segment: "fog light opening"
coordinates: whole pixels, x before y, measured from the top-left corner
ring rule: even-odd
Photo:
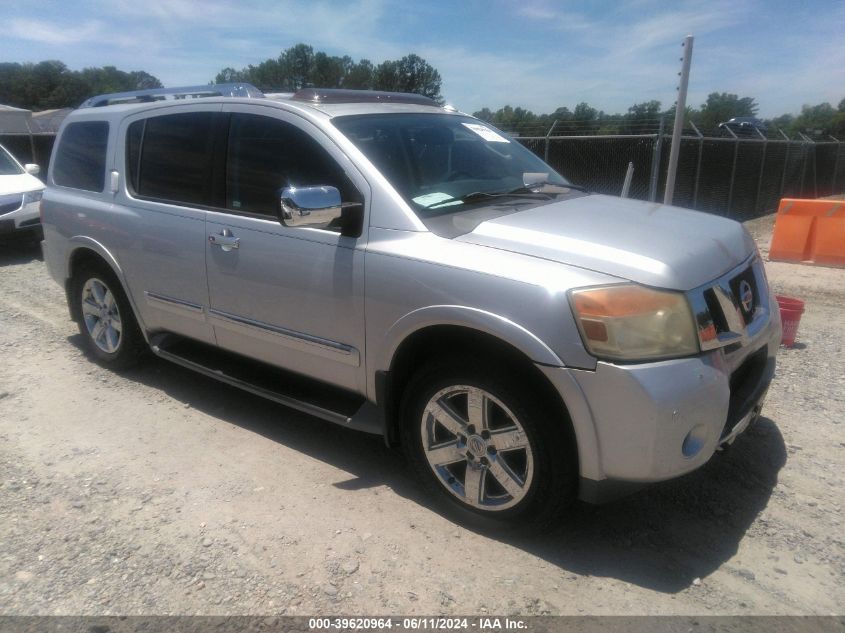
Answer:
[[[704,446],[706,438],[706,426],[700,424],[692,428],[685,437],[682,446],[682,453],[685,457],[690,458],[696,456]]]

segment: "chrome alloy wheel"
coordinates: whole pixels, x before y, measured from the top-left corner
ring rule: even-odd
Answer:
[[[443,486],[458,499],[474,508],[490,511],[501,511],[512,507],[521,502],[530,488],[534,472],[534,461],[531,447],[524,429],[517,418],[503,403],[483,389],[464,385],[454,385],[441,390],[434,394],[425,406],[421,422],[422,447],[429,465]]]
[[[122,324],[121,317],[117,303],[113,294],[101,279],[91,277],[83,286],[81,309],[84,322],[89,335],[99,349],[107,353],[112,354],[116,352],[120,346],[122,334]]]

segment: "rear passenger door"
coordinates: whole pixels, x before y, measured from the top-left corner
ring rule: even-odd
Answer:
[[[338,187],[344,202],[366,202],[367,184],[348,159],[317,127],[297,115],[258,105],[224,104],[224,112],[229,114],[225,171],[225,209],[208,211],[206,243],[210,316],[219,346],[363,394],[366,388],[363,364],[364,334],[363,289],[364,238],[343,236],[337,231],[300,227],[284,227],[277,218],[280,194],[283,187],[327,185]]]
[[[148,329],[173,332],[204,342],[215,343],[213,330],[207,319],[208,297],[205,266],[206,212],[214,197],[214,157],[221,121],[220,104],[202,104],[149,111],[123,121],[121,134],[125,134],[125,167],[123,177],[126,184],[117,194],[116,203],[121,225],[129,237],[120,256],[134,300]]]

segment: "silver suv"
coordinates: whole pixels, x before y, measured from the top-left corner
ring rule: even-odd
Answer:
[[[566,180],[522,145],[483,122],[417,95],[312,89],[266,97],[249,85],[146,91],[96,97],[67,117],[59,133],[42,207],[45,259],[52,276],[65,288],[71,313],[94,359],[113,368],[127,367],[145,351],[339,425],[382,435],[390,445],[400,444],[421,481],[442,505],[465,519],[493,525],[552,522],[573,499],[604,500],[650,482],[676,477],[699,467],[756,419],[773,374],[781,326],[754,241],[737,222],[677,208],[589,193]]]

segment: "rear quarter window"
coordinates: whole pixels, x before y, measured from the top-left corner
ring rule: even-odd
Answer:
[[[109,124],[104,121],[70,123],[63,132],[57,151],[55,163],[52,168],[53,172],[53,180],[57,185],[94,192],[102,192],[105,184],[106,151],[108,142]]]

